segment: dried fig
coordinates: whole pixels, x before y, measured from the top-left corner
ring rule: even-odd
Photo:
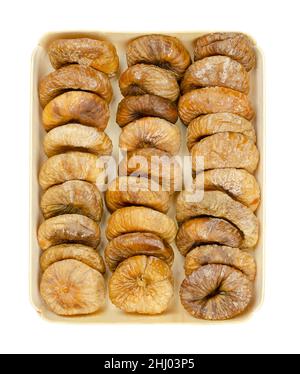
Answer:
[[[205,114],[225,112],[236,114],[250,120],[254,117],[254,111],[247,95],[231,89],[222,87],[206,87],[208,88],[197,89],[189,92],[180,97],[178,107],[179,115],[183,123],[187,125],[195,118],[201,115]]]
[[[163,242],[157,235],[149,233],[138,233],[125,234],[115,238],[106,245],[104,254],[106,263],[113,273],[119,264],[128,258],[139,255],[151,256],[156,257],[166,262],[171,267],[174,259],[173,250],[169,244]]]
[[[92,93],[80,91],[70,91],[56,97],[47,104],[44,109],[42,115],[42,120],[45,130],[48,131],[56,127],[72,122],[76,122],[88,126],[96,127],[100,130],[104,130],[107,126],[110,114],[107,102],[98,96]]]
[[[40,261],[41,270],[44,272],[46,269],[54,263],[59,261],[71,259],[79,261],[100,272],[101,273],[105,273],[105,265],[103,259],[95,249],[90,247],[79,244],[62,244],[55,246],[51,247],[43,252]]]
[[[115,47],[111,42],[104,40],[98,40],[87,38],[78,38],[74,39],[58,39],[53,41],[48,48],[48,53],[52,66],[56,69],[69,64],[77,63],[81,65],[88,66],[112,76],[118,71],[119,65],[119,59]]]
[[[208,320],[223,320],[230,319],[242,313],[250,303],[253,296],[253,282],[248,279],[243,273],[231,267],[224,265],[213,264],[211,265],[202,266],[195,271],[184,280],[181,286],[180,293],[181,302],[186,311],[196,318]]]
[[[67,243],[76,243],[86,245],[95,248],[100,244],[100,229],[97,223],[85,216],[76,214],[67,214],[50,218],[44,221],[40,226],[38,230],[38,241],[41,249],[45,250],[55,245]]]
[[[126,233],[139,232],[147,232],[152,233],[169,243],[173,242],[176,236],[177,230],[175,222],[168,216],[162,213],[149,208],[132,206],[123,208],[116,211],[110,216],[107,226],[106,233],[107,239],[110,240]]]
[[[237,115],[230,113],[215,113],[197,117],[191,121],[187,129],[187,145],[189,150],[204,137],[217,133],[226,132],[236,132],[241,133],[248,137],[255,143],[256,141],[256,135],[255,130],[251,122]]]
[[[208,56],[221,55],[227,56],[237,61],[243,65],[248,72],[255,67],[256,60],[253,43],[250,38],[245,35],[241,33],[231,32],[224,32],[222,33],[218,32],[204,35],[195,40],[194,57],[195,61],[203,58]]]
[[[222,133],[218,133],[207,137],[201,140],[196,144],[193,147],[191,151],[192,161],[192,166],[194,171],[199,172],[197,169],[197,157],[204,157],[204,169],[231,168],[245,168],[249,173],[253,173],[256,169],[259,161],[259,152],[255,144],[246,136],[240,133],[228,132],[224,132]]]
[[[181,144],[181,134],[179,128],[175,125],[163,119],[151,117],[144,117],[133,122],[124,127],[120,136],[119,145],[120,148],[127,151],[133,151],[142,148],[155,148],[167,152],[172,155],[178,154]]]
[[[65,91],[76,90],[86,91],[94,93],[98,95],[109,103],[113,96],[111,84],[107,75],[92,68],[78,65],[68,65],[52,72],[47,75],[40,81],[39,88],[39,96],[41,105],[43,108],[53,99],[57,96],[65,92]]]
[[[88,182],[76,180],[72,180],[56,186],[51,187],[42,195],[40,207],[45,219],[64,214],[79,214],[84,215],[94,220],[99,222],[101,219],[103,211],[103,205],[100,193],[96,186]]]
[[[57,262],[48,267],[42,276],[40,287],[40,292],[43,299],[49,308],[56,314],[64,316],[84,315],[94,313],[103,307],[105,302],[105,286],[104,279],[101,273],[81,262],[71,259]]]
[[[255,261],[253,257],[250,253],[243,251],[238,248],[234,248],[230,247],[215,245],[206,245],[195,248],[187,254],[185,261],[185,271],[186,275],[190,275],[200,267],[209,264],[216,264],[227,265],[232,267],[240,271],[246,275],[251,281],[254,281],[256,276],[256,265]]]
[[[118,209],[131,205],[148,207],[159,211],[165,213],[169,210],[170,204],[170,194],[167,192],[162,190],[160,186],[154,182],[152,184],[147,178],[139,177],[130,177],[125,176],[115,179],[108,187],[105,195],[106,205],[109,211],[113,212]]]
[[[229,222],[222,219],[210,217],[202,217],[189,220],[185,222],[180,226],[176,239],[176,244],[180,252],[183,256],[187,255],[191,249],[202,244],[211,243],[217,243],[232,247],[237,247],[242,244],[243,238],[239,230]]]
[[[193,192],[189,191],[182,191],[178,196],[176,209],[178,222],[183,222],[195,217],[204,216],[209,216],[223,218],[234,224],[243,234],[243,242],[241,246],[243,248],[254,247],[258,240],[258,229],[259,231],[258,219],[252,211],[244,205],[234,200],[224,192],[218,191],[205,191],[203,199],[200,201],[192,201]]]
[[[133,40],[128,44],[126,53],[128,66],[131,66],[140,63],[146,63],[156,65],[162,68],[171,70],[175,74],[178,79],[182,77],[185,71],[190,64],[191,60],[189,53],[179,39],[175,37],[164,35],[149,35],[141,36]]]
[[[134,95],[152,94],[174,101],[178,98],[180,91],[179,87],[174,74],[170,71],[158,67],[153,65],[139,64],[130,67],[121,74],[119,81],[120,90],[123,96]]]
[[[153,315],[162,313],[167,309],[173,296],[174,289],[172,272],[167,264],[163,261],[155,257],[141,256],[135,256],[127,259],[119,265],[109,281],[109,296],[112,303],[123,311],[130,313],[136,313]]]
[[[120,102],[118,106],[116,117],[116,121],[121,128],[131,122],[143,117],[156,117],[164,119],[172,123],[176,123],[178,118],[177,107],[175,103],[167,99],[158,96],[146,94],[145,95],[133,96],[128,96],[123,98]]]

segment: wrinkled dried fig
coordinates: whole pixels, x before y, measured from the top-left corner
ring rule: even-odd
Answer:
[[[42,114],[42,120],[45,130],[48,131],[56,127],[72,122],[76,122],[88,126],[96,127],[100,130],[104,130],[107,126],[110,114],[107,102],[98,96],[92,93],[80,91],[70,91],[58,96],[49,102],[45,107]]]
[[[253,296],[253,282],[248,279],[243,273],[231,267],[224,265],[213,264],[201,267],[186,278],[181,285],[180,294],[181,302],[186,311],[196,318],[208,320],[224,320],[232,318],[242,313],[250,303]]]
[[[132,206],[123,208],[116,211],[110,216],[107,226],[106,233],[107,239],[110,240],[126,233],[139,232],[147,232],[152,233],[169,243],[173,242],[176,236],[177,230],[175,222],[168,216],[162,213],[149,208]]]
[[[162,68],[170,70],[174,73],[178,79],[182,77],[185,71],[190,64],[191,60],[189,53],[178,38],[170,36],[157,34],[155,35],[147,35],[139,37],[133,40],[128,44],[126,53],[128,66],[131,66],[140,63],[146,63],[156,65]]]
[[[50,218],[44,221],[40,226],[38,230],[38,241],[41,249],[45,250],[55,245],[67,243],[76,243],[86,245],[95,248],[100,244],[100,229],[97,223],[85,216],[76,214],[67,214]]]
[[[112,303],[123,311],[130,313],[136,313],[153,315],[162,313],[167,309],[173,296],[174,289],[172,272],[167,264],[156,257],[140,256],[135,256],[128,259],[121,263],[113,274],[109,282],[109,296]]]
[[[119,81],[120,90],[123,96],[134,95],[139,95],[150,94],[155,95],[174,101],[178,98],[180,91],[179,87],[174,74],[171,72],[153,65],[139,64],[130,67],[121,74]]]
[[[156,257],[166,262],[171,267],[174,259],[173,249],[168,244],[163,242],[158,236],[150,233],[140,233],[135,233],[125,234],[111,240],[106,247],[104,254],[106,263],[113,273],[119,264],[128,258],[139,255],[151,256]]]
[[[104,279],[101,273],[88,266],[82,262],[70,259],[54,263],[43,273],[40,286],[40,292],[43,299],[49,308],[56,314],[64,316],[84,315],[94,313],[103,307],[105,302],[105,286]]]
[[[146,94],[145,95],[133,96],[128,96],[123,98],[118,105],[116,117],[116,121],[120,127],[122,127],[140,118],[145,117],[156,117],[164,119],[172,123],[176,123],[178,118],[177,107],[175,103],[167,99],[158,96]]]
[[[256,60],[253,43],[250,38],[245,35],[241,33],[231,32],[224,32],[222,33],[218,32],[204,35],[198,38],[195,42],[194,57],[195,61],[203,58],[208,56],[221,55],[227,56],[237,61],[243,65],[248,72],[255,67]]]
[[[78,90],[91,92],[98,95],[109,103],[113,96],[111,84],[106,74],[88,67],[77,65],[68,65],[50,73],[43,78],[42,79],[39,84],[39,96],[41,105],[43,108],[53,99],[68,90]]]
[[[46,219],[55,216],[65,214],[79,214],[84,215],[98,222],[102,219],[103,207],[102,199],[98,188],[94,185],[84,181],[72,180],[59,185],[51,187],[42,195],[40,207],[43,215]]]
[[[253,119],[254,111],[247,95],[231,89],[222,87],[206,87],[208,88],[197,89],[189,92],[180,97],[178,107],[179,115],[183,123],[187,125],[195,118],[201,115],[205,114],[225,112],[236,114],[249,120]]]
[[[243,238],[239,230],[229,222],[222,219],[210,217],[202,217],[189,220],[185,222],[180,226],[176,239],[176,244],[180,252],[183,256],[187,255],[191,249],[202,244],[211,243],[217,243],[232,247],[237,247],[242,244]]]
[[[87,38],[78,38],[74,39],[58,39],[53,41],[48,48],[48,53],[51,64],[56,69],[69,64],[77,63],[85,66],[89,66],[111,76],[115,75],[119,67],[119,59],[115,47],[111,42],[103,40],[98,40]]]
[[[170,153],[168,154],[174,155],[178,153],[181,145],[181,134],[179,128],[175,125],[163,119],[151,117],[144,117],[133,122],[124,127],[120,136],[119,143],[120,148],[129,152],[142,148],[155,148]]]

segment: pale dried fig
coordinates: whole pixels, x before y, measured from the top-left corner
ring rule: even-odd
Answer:
[[[253,43],[249,37],[241,33],[231,32],[218,32],[204,35],[198,38],[195,42],[194,57],[195,61],[203,58],[208,56],[221,55],[227,56],[237,61],[243,65],[248,72],[255,67],[256,60]]]
[[[38,239],[39,245],[42,250],[45,250],[55,245],[71,243],[76,243],[86,245],[95,248],[100,244],[100,229],[97,223],[85,216],[76,214],[67,214],[50,218],[46,220],[39,226],[38,233]]]
[[[174,259],[174,252],[170,245],[164,242],[156,235],[149,233],[138,233],[125,234],[115,238],[106,245],[104,254],[106,263],[113,273],[119,264],[128,258],[139,255],[151,256],[156,257],[166,262],[171,267]]]
[[[249,305],[253,297],[253,282],[248,279],[248,277],[241,272],[231,267],[224,265],[213,264],[202,266],[186,278],[181,285],[180,294],[181,303],[188,313],[196,318],[208,320],[223,320],[230,319],[242,313]]]
[[[101,273],[81,262],[71,259],[57,262],[48,267],[41,277],[40,291],[41,295],[47,306],[56,314],[64,316],[70,316],[91,314],[99,310],[104,306],[105,300],[105,284],[104,279]]]
[[[130,67],[121,74],[119,81],[120,90],[123,96],[150,94],[155,95],[174,101],[178,98],[180,91],[179,87],[174,74],[171,72],[153,65],[139,64]]]
[[[163,261],[155,257],[141,256],[135,256],[127,259],[119,265],[109,281],[109,296],[112,303],[117,307],[125,312],[132,313],[147,314],[151,315],[163,313],[168,307],[173,296],[174,289],[172,272],[167,264]]]

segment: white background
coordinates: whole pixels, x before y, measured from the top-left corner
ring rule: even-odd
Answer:
[[[0,137],[1,167],[0,198],[1,202],[0,227],[0,353],[204,353],[299,352],[300,316],[300,221],[299,217],[300,85],[299,1],[229,1],[190,0],[86,1],[11,1],[1,2],[0,19]],[[39,38],[45,31],[91,29],[116,31],[225,30],[243,31],[253,36],[265,53],[267,86],[266,92],[267,102],[267,240],[266,292],[264,306],[247,323],[201,326],[154,326],[125,326],[115,325],[83,326],[50,324],[40,319],[29,303],[28,291],[29,159],[29,123],[30,63],[31,53]]]

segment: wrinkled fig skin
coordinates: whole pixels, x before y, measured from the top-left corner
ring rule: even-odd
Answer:
[[[95,128],[77,124],[69,124],[52,129],[49,133],[47,133],[44,139],[44,148],[45,154],[49,157],[70,151],[81,151],[91,153],[100,156],[111,155],[112,151],[112,141],[105,133]]]
[[[123,96],[138,95],[150,94],[159,96],[168,99],[172,101],[176,101],[180,93],[180,90],[174,74],[171,72],[153,65],[139,64],[130,67],[121,74],[119,81],[120,90]]]
[[[217,32],[219,33],[212,33],[204,35],[197,39],[196,38],[194,49],[194,57],[195,61],[202,59],[208,56],[220,55],[227,56],[237,61],[244,66],[247,71],[249,71],[254,68],[256,63],[256,59],[253,42],[245,35],[240,33],[228,32],[223,33]]]
[[[181,83],[181,90],[183,94],[195,89],[203,87],[212,87],[216,86],[225,87],[248,94],[249,90],[249,76],[243,65],[235,61],[228,57],[222,56],[211,56],[198,61],[191,65],[186,72]]]
[[[97,187],[90,183],[84,181],[72,180],[59,185],[51,187],[42,195],[40,207],[44,217],[46,219],[59,215],[66,214],[79,214],[84,215],[98,222],[101,220],[103,211],[103,205],[101,195]]]
[[[187,276],[191,274],[195,271],[202,266],[209,264],[216,264],[227,265],[232,267],[240,271],[248,277],[252,281],[254,281],[256,277],[256,263],[254,257],[250,253],[243,251],[238,248],[234,248],[230,247],[215,245],[206,245],[195,248],[187,254],[185,261],[185,273]]]
[[[156,257],[164,261],[170,266],[172,266],[174,258],[174,253],[172,248],[168,244],[163,242],[158,236],[150,233],[140,233],[135,233],[125,234],[115,238],[109,242],[105,249],[104,255],[105,257],[105,261],[111,271],[114,272],[118,265],[129,257],[140,255],[151,256]]]
[[[180,252],[185,257],[193,247],[208,243],[217,243],[232,247],[237,247],[242,244],[243,238],[239,230],[229,222],[222,219],[209,217],[202,217],[201,218],[197,218],[184,222],[180,227],[176,239],[176,244]]]
[[[105,302],[105,284],[104,279],[101,273],[81,262],[76,260],[71,259],[57,262],[49,266],[43,274],[41,279],[40,292],[43,299],[51,311],[58,315],[67,316],[85,315],[95,313],[103,307]]]
[[[38,230],[38,241],[41,249],[45,250],[55,245],[61,244],[74,243],[83,244],[95,248],[100,244],[100,229],[97,223],[85,216],[76,214],[67,214],[50,218],[44,221],[40,226]]]
[[[166,152],[171,155],[175,155],[179,152],[181,145],[181,134],[179,128],[175,125],[163,119],[150,117],[144,117],[133,122],[124,127],[120,136],[119,143],[120,148],[128,152],[143,148],[155,148]]]
[[[172,273],[168,265],[163,261],[155,257],[141,256],[135,256],[127,259],[121,263],[113,274],[109,282],[109,296],[112,303],[117,307],[127,313],[136,313],[150,315],[161,314],[167,309],[173,297],[174,289],[174,282]]]
[[[133,205],[136,206],[145,206],[154,209],[166,214],[170,206],[170,195],[167,191],[162,191],[159,185],[154,183],[151,186],[150,182],[147,178],[131,177],[124,176],[116,179],[109,185],[105,194],[106,207],[111,212],[124,207]]]
[[[164,119],[170,122],[175,124],[178,118],[177,107],[175,103],[167,99],[154,95],[144,94],[146,95],[132,96],[128,96],[122,99],[118,105],[117,113],[116,117],[116,121],[120,127],[125,126],[131,122],[143,117],[156,117]]]
[[[98,96],[92,93],[81,91],[69,91],[58,96],[49,102],[45,107],[42,114],[42,120],[44,128],[47,131],[59,126],[72,122],[78,123],[84,125],[98,128],[100,130],[105,130],[108,123],[110,114],[108,105],[106,101]]]
[[[244,134],[256,144],[256,135],[254,127],[251,122],[237,115],[230,113],[216,113],[212,114],[209,114],[197,117],[189,123],[187,130],[187,145],[189,150],[204,137],[218,133],[227,132],[236,132]]]
[[[110,81],[106,74],[91,68],[78,65],[68,65],[50,73],[43,78],[41,80],[39,84],[39,96],[41,105],[43,108],[53,99],[66,91],[75,90],[88,91],[96,94],[109,103],[111,101],[113,93]]]
[[[126,53],[128,66],[135,65],[141,63],[146,63],[156,65],[162,68],[171,70],[176,75],[177,79],[181,78],[187,68],[191,63],[190,55],[179,39],[175,37],[164,35],[144,35],[133,40],[128,44]]]
[[[136,207],[132,206],[123,208],[116,211],[110,216],[107,226],[106,232],[106,236],[109,241],[123,234],[135,232],[140,232],[144,233],[147,232],[152,233],[158,236],[169,244],[173,242],[177,233],[177,228],[175,222],[168,216],[162,213],[146,207]]]
[[[176,209],[177,215],[177,221],[181,223],[193,218],[201,216],[209,216],[226,219],[238,228],[243,234],[243,241],[241,247],[244,248],[251,248],[257,245],[259,228],[258,219],[252,211],[244,205],[234,200],[224,192],[218,191],[205,191],[203,199],[198,202],[189,202],[193,192],[183,191],[178,196]]]
[[[107,75],[111,76],[115,75],[119,67],[119,59],[115,48],[111,42],[103,40],[98,40],[86,38],[77,38],[75,39],[57,39],[50,44],[48,48],[48,53],[51,64],[56,69],[58,69],[65,65],[77,63],[80,65],[88,66],[107,74]]]
[[[241,272],[231,267],[224,265],[213,264],[211,265],[202,266],[195,271],[184,280],[181,286],[180,293],[181,302],[183,306],[189,314],[196,318],[208,320],[223,320],[230,319],[244,312],[250,303],[253,297],[253,282],[248,279],[248,277]]]
[[[191,149],[192,163],[192,167],[195,172],[200,172],[197,170],[197,157],[204,157],[204,169],[233,168],[242,168],[246,170],[250,173],[254,173],[257,167],[259,160],[259,152],[256,146],[249,138],[242,134],[230,132],[224,132],[222,133],[218,133],[207,137],[201,140]]]
[[[103,274],[105,273],[105,266],[103,258],[99,254],[95,249],[90,247],[79,244],[62,244],[55,246],[51,247],[43,252],[40,260],[40,264],[42,272],[43,272],[50,266],[54,263],[59,261],[71,259],[79,261],[87,265]]]
[[[188,125],[192,120],[201,115],[224,112],[232,113],[240,116],[248,120],[252,119],[254,115],[254,111],[247,95],[231,89],[222,87],[208,87],[190,91],[182,96],[180,98],[178,106],[179,116],[184,124]]]

